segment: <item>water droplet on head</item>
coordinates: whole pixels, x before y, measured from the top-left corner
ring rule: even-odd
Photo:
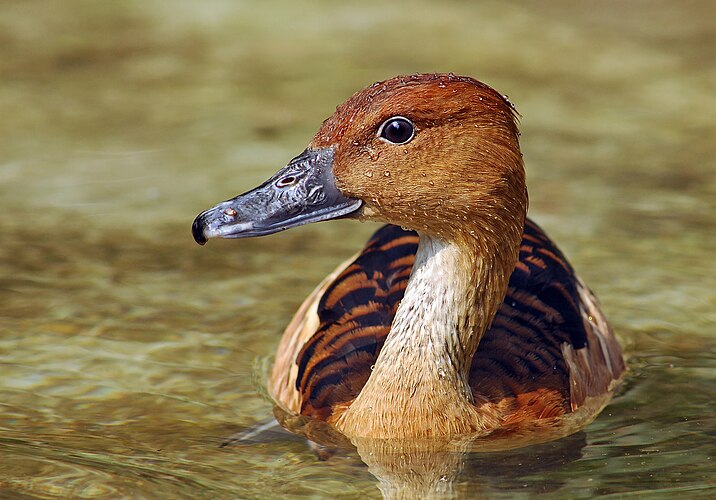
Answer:
[[[373,172],[371,171],[367,171],[363,174],[367,177],[371,178],[373,176]]]
[[[390,173],[389,171],[385,171],[384,174],[385,177],[390,177]]]

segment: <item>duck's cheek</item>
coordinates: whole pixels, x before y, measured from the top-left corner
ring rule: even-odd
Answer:
[[[357,214],[357,218],[362,222],[366,221],[387,222],[383,216],[382,218],[380,211],[375,207],[368,204],[364,204]]]
[[[383,203],[381,199],[377,197],[372,197],[364,200],[361,209],[356,213],[356,217],[361,221],[370,221],[398,225],[406,227],[412,226],[411,221],[407,220],[401,212],[393,207]]]

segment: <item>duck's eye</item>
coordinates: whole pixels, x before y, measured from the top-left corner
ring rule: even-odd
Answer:
[[[404,144],[410,141],[414,136],[414,127],[411,121],[403,117],[397,116],[389,119],[384,122],[379,129],[378,133],[379,137],[393,144]]]

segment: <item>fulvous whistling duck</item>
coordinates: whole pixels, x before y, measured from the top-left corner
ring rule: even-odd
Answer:
[[[269,382],[269,392],[282,410],[326,422],[346,436],[373,438],[425,438],[484,433],[571,414],[595,397],[606,400],[626,369],[620,348],[593,294],[576,274],[559,249],[527,215],[528,200],[514,108],[506,98],[480,81],[450,74],[400,76],[373,85],[353,95],[325,121],[305,151],[258,188],[221,203],[197,216],[192,227],[195,240],[202,245],[209,238],[240,238],[266,235],[304,224],[342,217],[385,222],[359,254],[337,268],[304,302],[282,336]],[[599,405],[585,421],[592,419],[601,409]]]

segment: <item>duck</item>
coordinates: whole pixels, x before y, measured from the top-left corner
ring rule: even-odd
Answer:
[[[467,76],[437,73],[400,76],[376,83],[355,93],[325,120],[305,150],[257,188],[220,203],[197,216],[192,225],[193,239],[202,246],[211,238],[243,238],[263,236],[310,223],[344,218],[383,223],[360,252],[335,268],[304,301],[283,333],[267,384],[270,395],[282,412],[322,422],[345,436],[370,439],[410,439],[484,435],[528,426],[547,429],[560,419],[581,412],[580,427],[595,418],[609,400],[627,370],[620,346],[597,300],[552,240],[527,216],[528,202],[525,169],[519,143],[518,113],[509,99],[484,83]]]

